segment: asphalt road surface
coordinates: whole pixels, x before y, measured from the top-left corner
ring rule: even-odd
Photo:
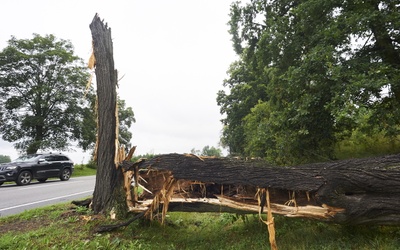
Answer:
[[[90,196],[93,194],[95,183],[95,176],[87,176],[85,177],[71,177],[71,179],[67,181],[61,181],[58,179],[49,179],[44,183],[40,183],[35,180],[30,184],[25,186],[18,186],[14,183],[10,184],[3,184],[0,188],[0,217],[21,213],[23,211],[39,207],[47,206],[53,204],[62,203],[85,198]]]

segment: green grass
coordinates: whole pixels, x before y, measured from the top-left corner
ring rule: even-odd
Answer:
[[[175,212],[169,213],[165,225],[161,225],[157,222],[137,221],[126,227],[115,232],[100,234],[94,233],[96,226],[115,223],[106,218],[94,216],[87,209],[75,207],[69,204],[61,204],[33,210],[12,216],[0,218],[0,249],[157,249],[193,249],[197,250],[230,249],[269,249],[269,244],[267,228],[254,214],[240,217],[232,214],[220,213],[181,213]],[[389,249],[399,249],[400,243],[400,227],[378,226],[345,226],[310,220],[275,216],[276,239],[279,249],[294,249],[298,250],[319,249]]]
[[[86,166],[88,165],[82,164],[75,164],[74,169],[73,175],[71,176],[75,177],[86,176],[95,175],[96,173],[96,169],[90,168]]]

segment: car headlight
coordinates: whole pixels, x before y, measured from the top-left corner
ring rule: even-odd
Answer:
[[[5,170],[13,170],[17,168],[17,166],[10,166],[5,168],[7,169]]]

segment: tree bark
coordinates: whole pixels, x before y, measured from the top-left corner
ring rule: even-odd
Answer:
[[[162,190],[161,183],[167,174],[178,181],[173,198],[169,201],[170,209],[181,210],[202,211],[211,210],[211,205],[227,206],[234,209],[257,212],[260,204],[257,200],[257,189],[264,188],[270,190],[270,195],[272,211],[290,216],[308,217],[345,224],[400,224],[400,154],[381,157],[346,160],[287,167],[271,166],[260,160],[244,160],[229,158],[205,158],[192,155],[169,154],[159,156],[147,161],[143,161],[138,165],[143,177],[148,183],[142,182],[143,186],[153,193],[144,194],[143,205],[146,201],[146,197],[151,200]],[[123,162],[123,169],[129,169],[133,163]],[[195,186],[200,183],[204,189],[199,191]],[[193,200],[196,192],[201,194],[197,200]],[[190,184],[190,188],[185,188],[185,182]]]
[[[95,213],[104,213],[115,207],[121,206],[126,203],[120,201],[124,196],[122,191],[123,177],[122,172],[116,169],[115,159],[116,149],[115,143],[117,136],[116,104],[117,100],[116,88],[117,82],[117,72],[114,68],[113,51],[113,47],[110,28],[100,20],[99,16],[96,14],[90,26],[93,42],[93,51],[95,59],[95,70],[97,86],[98,114],[97,149],[95,153],[97,157],[97,173],[92,206]]]

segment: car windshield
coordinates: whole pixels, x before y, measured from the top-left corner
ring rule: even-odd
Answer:
[[[16,162],[28,162],[33,160],[39,156],[41,155],[38,154],[30,154],[32,155],[27,155],[21,156],[14,161]]]

